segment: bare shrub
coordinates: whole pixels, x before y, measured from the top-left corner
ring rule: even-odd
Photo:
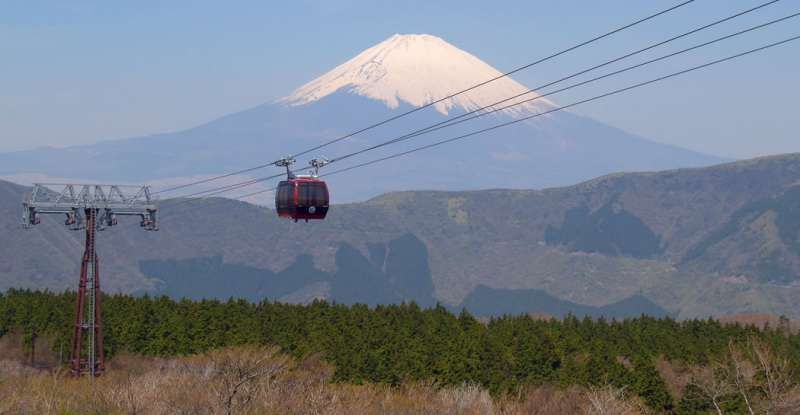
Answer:
[[[117,410],[129,415],[146,414],[164,414],[180,412],[180,408],[174,407],[170,408],[166,403],[170,399],[165,399],[173,385],[186,383],[177,373],[162,373],[151,371],[137,376],[127,373],[115,377],[108,387],[108,399],[115,404]],[[185,393],[189,393],[188,389]]]
[[[724,399],[736,390],[729,380],[728,371],[726,365],[720,362],[712,362],[710,366],[706,367],[696,367],[691,370],[692,375],[689,384],[694,385],[701,395],[701,398],[711,403],[714,407],[717,413],[721,415],[723,413],[721,409]]]
[[[20,407],[20,401],[23,396],[23,392],[19,387],[19,383],[14,381],[16,380],[11,377],[2,375],[2,368],[0,368],[0,414],[9,414],[19,412],[17,409]]]
[[[23,349],[22,345],[23,343],[22,337],[19,333],[7,333],[0,337],[0,354],[4,359],[18,361],[27,361],[29,356]]]
[[[655,367],[664,381],[670,393],[676,400],[680,400],[686,387],[691,381],[691,372],[687,369],[685,364],[671,362],[662,357],[656,360]]]
[[[800,414],[800,386],[795,383],[793,379],[794,375],[789,360],[776,354],[764,343],[756,339],[749,339],[748,347],[755,361],[755,366],[757,373],[757,379],[750,380],[760,390],[763,397],[763,401],[760,406],[760,410],[770,414]]]
[[[478,385],[470,384],[465,384],[456,388],[448,388],[440,390],[438,394],[438,400],[445,410],[444,414],[490,414],[495,412],[492,398],[487,391]]]
[[[218,404],[226,415],[246,410],[262,389],[269,386],[275,380],[276,376],[286,370],[288,365],[288,359],[278,353],[277,349],[249,346],[224,349],[214,351],[209,354],[211,385],[218,400]]]
[[[594,387],[590,388],[586,394],[586,399],[588,403],[585,413],[592,415],[631,415],[648,413],[642,404],[634,400],[628,399],[623,388],[614,387],[609,385],[600,388]]]
[[[797,384],[788,359],[779,356],[764,343],[752,337],[742,347],[730,342],[726,356],[712,363],[707,367],[693,368],[691,385],[695,386],[705,400],[713,406],[718,414],[723,414],[724,401],[738,395],[744,404],[748,414],[800,414],[800,385]]]
[[[23,364],[16,360],[0,360],[0,382],[5,378],[10,378],[22,376],[30,376],[43,373],[43,371]]]
[[[550,385],[542,385],[544,386],[529,387],[519,390],[518,396],[504,396],[497,401],[498,413],[505,415],[538,415],[575,414],[585,412],[584,408],[585,392],[582,388],[576,387],[562,388]]]
[[[352,384],[332,382],[333,367],[316,355],[296,362],[270,348],[242,347],[215,351],[202,355],[170,359],[144,358],[126,356],[110,362],[112,369],[98,379],[74,379],[66,371],[34,369],[18,363],[0,360],[0,414],[52,414],[75,413],[148,414],[218,414],[229,413],[279,415],[347,415],[351,414],[464,415],[636,414],[647,413],[647,409],[639,398],[623,389],[609,387],[587,389],[575,386],[566,388],[550,385],[524,387],[510,394],[494,398],[480,385],[466,384],[455,387],[441,387],[430,382],[405,382],[398,387],[376,384]],[[800,414],[800,391],[788,361],[760,342],[751,341],[739,347],[732,345],[727,355],[709,366],[691,368],[691,385],[696,386],[694,395],[721,408],[730,400],[737,400],[742,388],[754,413],[779,415]]]

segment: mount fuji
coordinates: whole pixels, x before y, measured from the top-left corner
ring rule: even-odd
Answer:
[[[429,35],[394,35],[278,100],[226,116],[184,131],[56,149],[50,148],[0,154],[0,177],[24,183],[32,178],[73,178],[106,182],[149,182],[158,188],[262,164],[298,152],[426,104],[502,74],[497,69],[440,38]],[[563,110],[443,146],[330,177],[334,203],[361,200],[394,190],[461,190],[487,188],[538,188],[570,184],[614,172],[658,170],[716,164],[720,158],[650,141],[591,119]],[[410,115],[342,141],[308,156],[325,156],[330,158],[393,138],[529,90],[508,76]],[[554,108],[557,104],[542,98],[353,158],[331,169],[344,167]],[[267,176],[281,171],[276,168],[252,173],[252,177]],[[257,187],[244,189],[240,194],[256,191]],[[229,182],[250,177],[232,177]],[[272,187],[273,183],[264,183],[262,188]],[[208,186],[225,184],[217,181]]]

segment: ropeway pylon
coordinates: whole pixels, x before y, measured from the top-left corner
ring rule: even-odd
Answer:
[[[85,244],[77,296],[74,331],[70,361],[70,369],[75,376],[87,375],[98,376],[105,371],[105,359],[102,326],[99,260],[96,250],[97,240],[97,231],[116,225],[118,216],[137,216],[141,218],[140,226],[147,230],[158,230],[156,215],[157,209],[147,186],[138,187],[109,185],[45,184],[36,184],[31,193],[23,202],[23,226],[27,228],[40,223],[42,214],[66,214],[65,224],[74,230],[85,229]]]
[[[86,231],[84,252],[77,296],[75,322],[70,365],[71,371],[77,375],[86,373],[96,376],[104,372],[105,365],[102,330],[100,279],[96,249],[96,241],[97,209],[90,208],[85,210],[85,225]],[[87,350],[87,356],[83,357],[81,351],[84,339],[88,345]]]

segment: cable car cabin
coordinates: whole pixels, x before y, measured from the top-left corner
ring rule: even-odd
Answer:
[[[325,182],[311,176],[298,176],[289,180],[281,181],[278,186],[276,193],[276,209],[279,216],[293,219],[295,222],[302,219],[307,220],[320,220],[325,218],[329,207],[329,193]]]

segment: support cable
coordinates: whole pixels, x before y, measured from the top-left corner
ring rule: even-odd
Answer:
[[[545,97],[638,68],[694,50],[796,17],[800,14],[800,12],[759,25],[688,48],[672,53],[598,77],[563,88],[532,98],[499,108],[494,107],[554,85],[617,62],[706,29],[767,6],[780,0],[774,0],[738,13],[646,47],[572,74],[493,103],[467,112],[396,138],[355,152],[330,159],[331,163],[355,156],[381,147],[402,141],[457,124],[519,105],[541,99]],[[487,112],[480,112],[488,109],[492,109]]]
[[[456,117],[390,140],[350,153],[331,159],[329,163],[340,161],[373,150],[446,128],[516,106],[530,102],[614,76],[658,62],[738,36],[800,16],[800,12],[764,23],[674,52],[577,83],[540,95],[521,101],[497,108],[495,106],[534,91],[533,89],[513,97],[502,100]],[[182,198],[190,198],[202,195],[208,197],[249,186],[283,176],[283,174],[277,174],[194,193]],[[619,60],[667,42],[663,41],[591,68],[546,84],[549,86],[559,82]],[[670,41],[698,31],[696,30],[671,38]],[[715,22],[717,23],[733,18],[729,17]],[[490,108],[492,111],[478,112]],[[467,118],[460,118],[471,114],[473,115]],[[758,7],[762,7],[770,3],[766,3]]]
[[[541,116],[605,98],[682,75],[768,49],[800,39],[800,34],[789,38],[733,55],[646,81],[638,83],[606,93],[558,107],[545,112],[536,114],[469,133],[443,140],[406,151],[383,157],[337,170],[322,175],[319,177],[327,177],[378,163],[453,142],[461,140]],[[251,193],[241,196],[235,199],[241,199],[265,193],[274,190],[274,188]]]
[[[291,157],[299,157],[318,150],[362,133],[384,125],[401,118],[430,107],[442,102],[529,68],[593,43],[670,12],[692,3],[697,0],[687,0],[678,4],[625,25],[570,47],[504,73],[492,78],[410,110],[331,140],[295,154]],[[225,174],[160,190],[152,193],[155,195],[185,188],[265,168],[276,164],[278,160]],[[774,0],[770,3],[779,1]]]
[[[713,61],[653,79],[579,101],[543,112],[486,128],[466,134],[461,135],[416,148],[345,168],[321,175],[321,177],[327,177],[380,162],[410,154],[474,136],[498,129],[569,108],[601,99],[678,76],[754,53],[774,47],[800,39],[800,35],[790,38]]]

